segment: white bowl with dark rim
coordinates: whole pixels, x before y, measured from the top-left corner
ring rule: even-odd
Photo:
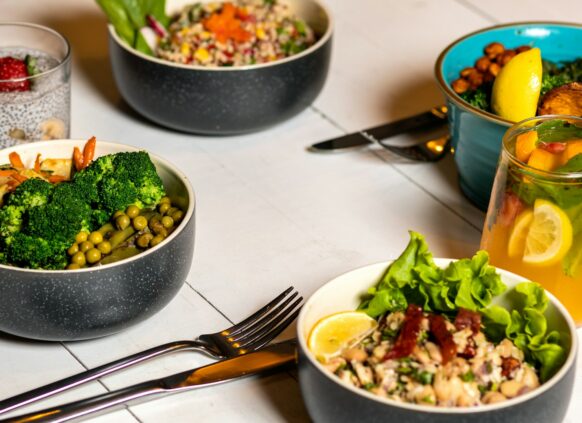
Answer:
[[[307,300],[298,317],[297,331],[299,356],[299,379],[303,398],[311,418],[317,422],[351,422],[454,423],[513,423],[517,422],[538,423],[556,423],[562,421],[568,408],[572,392],[575,373],[578,346],[575,324],[563,305],[548,292],[549,304],[545,313],[548,323],[548,330],[557,330],[566,337],[567,359],[557,373],[539,387],[527,393],[500,403],[464,408],[446,408],[397,402],[379,397],[365,390],[349,386],[324,367],[308,349],[307,338],[312,328],[320,319],[334,313],[356,309],[362,296],[381,279],[389,263],[380,263],[360,268],[341,275],[321,287]],[[508,289],[505,293],[494,299],[493,303],[510,308],[512,303],[511,288],[526,279],[512,273],[498,269]],[[451,259],[435,259],[436,264],[444,268]]]
[[[328,71],[331,53],[333,26],[332,18],[327,8],[317,0],[287,0],[291,10],[313,28],[318,37],[317,42],[302,52],[284,59],[262,64],[227,67],[208,67],[179,64],[144,54],[125,43],[116,33],[113,26],[109,24],[109,51],[114,78],[121,95],[134,110],[155,123],[175,130],[206,135],[229,135],[260,130],[284,121],[299,113],[313,102],[323,87]],[[176,12],[184,2],[168,2],[167,9],[169,13]]]
[[[26,338],[54,341],[68,341],[95,338],[119,332],[152,316],[169,303],[183,285],[192,263],[194,246],[195,220],[195,196],[189,180],[181,171],[160,157],[149,154],[164,184],[167,194],[177,206],[184,210],[184,217],[177,228],[160,244],[133,257],[109,264],[75,270],[48,270],[26,269],[0,264],[0,331]],[[85,140],[54,140],[20,145],[0,151],[0,163],[9,163],[8,155],[14,151],[18,152],[27,167],[31,167],[38,152],[45,158],[70,158],[74,147],[83,147]],[[97,140],[95,156],[130,151],[141,151],[135,147]]]

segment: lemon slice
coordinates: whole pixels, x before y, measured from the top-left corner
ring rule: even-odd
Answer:
[[[333,314],[326,317],[318,321],[311,331],[308,338],[308,347],[315,356],[321,361],[326,361],[330,358],[338,354],[345,348],[359,341],[377,327],[378,322],[363,312],[355,311],[347,311]]]
[[[532,264],[545,266],[554,264],[560,261],[572,246],[573,231],[571,222],[565,212],[560,208],[547,200],[537,199],[534,204],[533,219],[530,225],[525,241],[525,249],[523,259],[524,262]]]
[[[516,122],[531,117],[535,116],[539,97],[541,89],[542,71],[542,62],[540,48],[533,48],[515,56],[501,69],[494,82],[493,86],[491,103],[493,111],[501,117]]]
[[[527,236],[534,217],[534,212],[530,209],[526,209],[517,216],[514,223],[510,236],[508,244],[508,256],[512,258],[522,258],[525,250]]]

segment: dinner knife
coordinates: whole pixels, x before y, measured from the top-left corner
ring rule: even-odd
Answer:
[[[156,399],[166,395],[214,385],[235,379],[276,369],[296,362],[296,339],[270,345],[257,351],[245,354],[229,359],[162,378],[148,381],[115,391],[70,403],[0,421],[17,423],[33,422],[64,422],[85,417],[90,414],[107,411],[121,407],[125,404],[138,402],[150,399]]]
[[[383,139],[414,130],[432,128],[446,123],[447,111],[447,106],[437,106],[428,111],[409,117],[386,124],[385,124],[317,143],[312,145],[308,149],[309,151],[323,153],[348,151],[364,147]]]

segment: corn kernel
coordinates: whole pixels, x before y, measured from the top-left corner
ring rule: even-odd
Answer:
[[[206,40],[210,38],[211,37],[211,33],[207,31],[204,31],[200,33],[200,37],[202,40]]]
[[[191,51],[190,46],[188,43],[184,42],[181,45],[180,50],[182,55],[188,57],[190,56]]]
[[[266,38],[266,34],[262,27],[258,27],[256,31],[256,35],[258,39],[262,40]]]
[[[196,59],[202,62],[209,60],[210,56],[209,51],[204,48],[198,48],[195,53],[194,56]]]

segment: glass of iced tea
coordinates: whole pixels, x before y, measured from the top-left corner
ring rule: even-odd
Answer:
[[[481,247],[489,252],[492,264],[538,282],[559,298],[573,316],[578,325],[582,327],[582,118],[567,116],[545,116],[528,119],[516,124],[507,131],[503,138],[502,149],[482,237]]]
[[[0,23],[0,148],[32,141],[68,138],[70,123],[70,91],[71,57],[69,44],[65,38],[54,30],[39,25],[24,23]]]

